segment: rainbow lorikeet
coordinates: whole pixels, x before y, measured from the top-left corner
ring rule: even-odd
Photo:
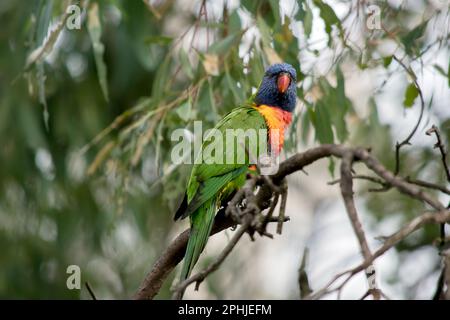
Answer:
[[[185,280],[190,274],[206,244],[210,234],[215,216],[219,209],[224,207],[238,188],[244,184],[249,168],[249,155],[242,163],[212,163],[203,157],[203,161],[194,165],[191,174],[184,199],[175,216],[175,220],[190,216],[191,228],[190,235],[184,259],[184,263],[181,273],[181,281]],[[267,129],[267,149],[271,152],[279,153],[283,145],[284,137],[283,132],[291,122],[292,114],[296,104],[296,71],[291,65],[284,63],[271,65],[266,71],[256,94],[252,96],[245,105],[234,109],[228,114],[216,125],[215,129],[224,134],[227,129],[257,130],[262,129]],[[276,129],[278,140],[275,148],[271,147],[273,141],[269,136]],[[204,156],[203,152],[210,142],[205,139],[201,148],[200,156]],[[226,153],[230,143],[227,141],[224,148]],[[232,145],[231,148],[238,148],[239,146]]]

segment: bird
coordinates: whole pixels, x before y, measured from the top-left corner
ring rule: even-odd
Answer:
[[[250,155],[246,154],[245,161],[238,162],[235,157],[231,163],[212,163],[204,158],[200,161],[196,161],[192,169],[183,200],[175,214],[174,221],[190,216],[190,233],[183,264],[180,275],[180,283],[189,277],[207,242],[213,225],[214,219],[219,209],[223,209],[238,189],[243,186],[250,170],[255,170],[254,165],[250,165]],[[236,108],[222,118],[215,127],[218,132],[223,133],[228,129],[252,129],[256,130],[265,129],[267,133],[267,148],[271,154],[279,154],[283,146],[285,131],[292,121],[292,114],[296,105],[296,89],[297,85],[296,70],[288,63],[278,63],[270,66],[266,69],[258,90],[243,105]],[[198,156],[205,156],[204,151],[211,141],[205,138]],[[278,139],[271,139],[271,135],[276,131]],[[225,153],[231,142],[227,140],[225,144]],[[240,146],[232,145],[231,148],[239,148]]]

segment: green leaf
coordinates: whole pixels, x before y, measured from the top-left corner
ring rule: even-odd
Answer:
[[[411,108],[414,103],[415,100],[418,95],[418,90],[414,84],[412,83],[410,84],[409,84],[405,92],[405,97],[403,103],[406,108]]]
[[[285,151],[289,151],[293,150],[297,151],[298,142],[299,136],[297,128],[299,127],[299,122],[301,125],[302,119],[303,121],[301,114],[299,113],[294,113],[292,122],[288,137],[285,142]]]
[[[269,1],[272,11],[275,23],[275,25],[280,25],[280,13],[279,4],[279,0],[269,0]]]
[[[436,64],[433,65],[433,66],[436,70],[439,73],[443,76],[447,78],[448,78],[448,85],[450,88],[450,61],[449,59],[449,64],[447,74],[445,71],[440,65]]]
[[[210,78],[207,83],[208,93],[209,103],[211,107],[211,108],[214,112],[211,113],[214,117],[216,121],[219,121],[220,119],[216,104],[214,96],[214,90],[212,85],[212,81]]]
[[[333,105],[333,97],[327,101],[333,106],[332,119],[333,123],[335,127],[337,136],[341,143],[347,139],[348,133],[345,120],[345,117],[348,111],[348,100],[345,94],[345,86],[344,77],[340,68],[338,64],[336,69],[337,85],[335,92],[336,94],[335,104]]]
[[[237,10],[234,10],[230,16],[229,21],[229,28],[231,33],[240,32],[238,31],[242,30],[241,23],[241,21],[238,13]]]
[[[324,119],[321,121],[326,121],[330,123],[329,125],[325,122],[326,127],[330,126],[334,127],[334,133],[336,138],[342,143],[346,141],[349,133],[347,129],[346,118],[348,112],[352,110],[352,104],[345,94],[345,84],[344,77],[338,64],[336,71],[336,80],[337,84],[334,88],[325,77],[319,78],[318,83],[320,90],[323,94],[319,101],[316,104],[316,110],[322,110]],[[329,141],[329,137],[330,135],[326,128],[322,130],[325,133],[321,134],[322,140],[326,139]]]
[[[410,55],[413,51],[414,46],[415,48],[415,41],[422,37],[423,36],[427,26],[428,20],[426,20],[420,24],[408,33],[405,36],[401,37],[401,42],[404,44],[405,50]]]
[[[209,47],[208,52],[209,53],[216,54],[221,55],[219,54],[224,54],[230,50],[233,47],[237,46],[242,36],[242,32],[238,32],[240,33],[233,34],[226,37],[215,43]]]
[[[316,138],[320,143],[324,144],[328,144],[333,143],[334,139],[332,128],[331,126],[330,115],[326,105],[322,101],[318,101],[315,106],[314,113],[313,121],[312,121],[316,131]]]
[[[63,15],[61,19],[54,24],[50,25],[51,14],[53,7],[53,1],[47,1],[45,5],[43,5],[39,12],[36,34],[35,41],[36,39],[36,44],[40,44],[28,55],[25,66],[26,71],[32,64],[43,61],[44,58],[52,51],[55,44],[62,30],[63,30],[68,16],[67,13]]]
[[[250,70],[249,74],[251,82],[251,85],[255,87],[259,87],[260,84],[264,74],[264,68],[262,56],[260,51],[255,50],[254,54],[251,58],[249,62]]]
[[[378,110],[375,99],[372,97],[370,97],[368,102],[370,111],[369,119],[369,125],[372,127],[378,127],[380,126],[380,122],[378,114]]]
[[[384,57],[383,60],[383,66],[386,68],[391,64],[393,57],[394,56],[386,56],[388,57]]]
[[[309,37],[311,34],[312,30],[313,14],[310,7],[308,6],[306,2],[304,2],[306,10],[305,16],[303,22],[304,30],[307,37]]]
[[[331,38],[332,25],[336,25],[341,30],[341,26],[340,21],[336,15],[333,9],[326,3],[321,0],[314,0],[314,4],[320,9],[320,16],[323,20],[325,24],[325,30],[329,37],[330,40]]]
[[[297,79],[300,83],[300,81],[304,81],[305,77],[306,79],[306,74],[305,74],[300,70],[298,68],[297,75]]]
[[[52,16],[53,4],[53,0],[48,0],[50,1],[42,1],[40,4],[40,8],[38,17],[37,21],[36,40],[39,45],[43,42],[47,35],[49,26],[50,26],[50,21]]]
[[[45,82],[46,78],[45,75],[44,64],[43,62],[39,62],[36,66],[37,66],[37,76],[39,95],[39,102],[42,104],[43,108],[43,116],[45,127],[48,132],[49,129],[49,115],[47,103],[46,99]]]
[[[333,157],[329,157],[329,163],[328,168],[329,172],[333,179],[335,176],[335,162]]]
[[[194,75],[193,69],[190,62],[189,58],[186,52],[183,48],[181,48],[179,54],[180,63],[183,70],[186,75],[191,79],[193,79]]]
[[[192,105],[190,99],[187,99],[183,104],[179,106],[176,110],[177,115],[184,121],[187,122],[190,120],[195,119],[195,112],[192,107]]]
[[[299,21],[303,21],[304,17],[305,19],[306,12],[303,7],[303,3],[305,6],[307,5],[306,2],[297,2],[298,8],[297,13],[295,15],[295,20]]]
[[[439,65],[438,64],[434,64],[433,66],[436,70],[439,73],[445,77],[447,77],[447,75],[443,68]]]
[[[152,97],[154,97],[154,99],[158,101],[164,95],[167,83],[169,78],[170,72],[170,55],[168,55],[164,60],[160,67],[159,67],[157,71],[153,82],[152,93]]]
[[[269,27],[265,21],[264,20],[264,19],[259,16],[258,15],[256,22],[256,23],[261,34],[261,39],[264,46],[269,47],[271,44],[271,31]]]
[[[96,64],[98,77],[102,92],[106,100],[108,101],[107,71],[106,65],[103,59],[104,51],[104,46],[101,42],[101,37],[102,31],[99,14],[98,5],[97,3],[92,3],[88,13],[88,29],[92,44],[94,53],[95,63]]]
[[[242,6],[250,12],[254,12],[256,9],[257,4],[258,6],[258,1],[250,0],[241,0],[240,2]]]
[[[150,36],[145,39],[145,43],[150,44],[164,45],[168,45],[172,43],[173,39],[172,37],[164,36]]]
[[[200,115],[202,119],[212,124],[216,124],[221,118],[218,114],[217,107],[215,101],[213,84],[214,80],[211,78],[206,81],[202,81],[199,89],[197,98],[192,102],[195,103],[192,108],[197,111],[196,115]],[[220,86],[220,89],[224,88],[226,86]]]
[[[301,138],[303,143],[305,144],[307,143],[310,131],[310,129],[312,121],[308,110],[313,108],[306,102],[304,102],[307,109],[307,112],[303,114],[302,118],[301,127]]]
[[[232,78],[230,74],[227,69],[225,76],[226,82],[235,99],[235,102],[239,104],[243,102],[245,99],[244,94],[237,85],[236,81]]]

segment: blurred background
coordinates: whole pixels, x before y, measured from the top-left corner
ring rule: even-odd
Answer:
[[[340,1],[330,0],[282,1],[106,0],[102,1],[2,0],[0,4],[0,140],[0,298],[38,298],[91,299],[83,283],[88,282],[99,299],[130,298],[159,255],[177,234],[188,227],[188,221],[173,223],[173,213],[182,197],[191,166],[171,163],[171,133],[178,128],[186,128],[186,136],[191,138],[194,120],[202,120],[204,128],[213,126],[223,115],[246,100],[256,89],[266,66],[283,60],[293,65],[298,73],[298,103],[283,158],[321,143],[341,143],[371,147],[373,153],[388,169],[395,170],[395,144],[408,136],[419,118],[421,104],[412,82],[415,77],[423,92],[425,103],[424,115],[410,145],[401,149],[401,175],[447,185],[434,138],[424,133],[433,123],[439,127],[446,145],[450,138],[449,0],[417,1]],[[198,293],[189,287],[186,298],[299,299],[298,272],[306,247],[310,253],[305,265],[312,289],[318,289],[337,273],[363,260],[337,187],[326,183],[338,178],[338,161],[323,160],[289,177],[288,221],[281,236],[257,239],[255,243],[244,237],[221,268],[202,284]],[[430,226],[417,231],[375,262],[378,284],[391,299],[431,299],[440,273],[440,257],[434,241],[439,237],[438,227]],[[376,237],[388,235],[425,210],[424,205],[393,190],[370,193],[371,183],[358,181],[356,185],[357,206],[372,249],[380,245]],[[228,230],[212,237],[196,268],[204,267],[216,257],[234,231]],[[358,299],[368,290],[363,272],[347,284],[341,298]],[[80,266],[82,289],[69,290],[66,285],[69,265]],[[168,279],[157,298],[169,298],[175,271]],[[449,195],[429,191],[444,204],[449,203]],[[395,54],[409,69],[408,73],[392,58]],[[364,173],[363,166],[355,166],[356,171]],[[324,298],[336,299],[335,293]]]

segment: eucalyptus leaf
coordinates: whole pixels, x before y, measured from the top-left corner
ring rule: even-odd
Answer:
[[[303,22],[304,30],[307,37],[309,37],[310,36],[312,31],[313,15],[311,9],[307,4],[305,1],[305,3],[306,11]]]
[[[190,100],[191,99],[187,99],[184,103],[179,106],[176,110],[177,115],[184,121],[186,122],[190,120],[192,115],[192,108]]]
[[[171,60],[170,56],[167,56],[157,70],[153,83],[152,90],[152,95],[158,102],[164,95],[170,74],[169,69],[170,71],[170,64]]]
[[[401,38],[401,40],[404,46],[405,50],[408,54],[411,54],[416,46],[415,42],[423,36],[425,31],[428,24],[428,19],[417,26]]]
[[[393,59],[393,56],[386,56],[388,57],[384,57],[383,60],[383,66],[386,68],[390,65]]]
[[[233,34],[226,37],[215,43],[209,47],[208,52],[208,53],[222,55],[229,51],[229,50],[237,45],[242,36],[242,32],[238,32],[238,33]]]
[[[102,92],[104,96],[107,101],[109,100],[108,96],[107,72],[107,68],[105,63],[103,59],[104,51],[105,51],[103,43],[101,42],[101,38],[102,30],[99,13],[99,8],[98,4],[94,2],[90,6],[88,14],[88,29],[92,44],[93,48],[95,61],[97,69],[97,73]]]
[[[325,30],[328,35],[329,39],[329,43],[330,42],[332,38],[331,37],[332,26],[334,25],[338,27],[338,28],[342,30],[342,27],[340,21],[336,15],[333,9],[326,3],[321,0],[313,0],[314,4],[319,8],[320,12],[320,16],[324,22],[325,24]]]
[[[414,102],[417,97],[419,93],[417,87],[412,83],[408,85],[406,91],[405,90],[405,95],[403,103],[406,108],[409,108],[413,106]]]
[[[173,39],[172,37],[159,35],[153,35],[146,38],[145,41],[148,44],[152,44],[165,45],[169,45],[172,43]]]
[[[194,77],[194,72],[192,67],[188,56],[186,52],[183,48],[181,48],[179,54],[180,63],[183,70],[186,75],[191,79]]]
[[[334,137],[331,124],[329,111],[326,106],[322,101],[318,101],[315,106],[314,111],[313,124],[316,131],[316,137],[319,142],[325,144],[334,143]]]

